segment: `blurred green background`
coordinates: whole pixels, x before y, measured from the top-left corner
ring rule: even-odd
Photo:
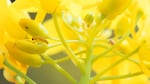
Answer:
[[[36,84],[71,84],[69,80],[68,82],[68,79],[67,79],[60,73],[54,68],[50,65],[44,65],[38,69],[36,68],[30,68],[29,71],[28,75],[34,80],[38,83]],[[63,62],[60,64],[59,65],[68,72],[76,79],[79,80],[80,76],[80,73],[78,69],[74,66],[70,60],[66,60],[68,61]],[[50,56],[54,59],[57,59],[62,57],[65,56],[65,53],[61,52],[63,53],[56,54],[55,56]]]
[[[38,83],[36,84],[71,84],[69,80],[68,82],[68,79],[67,79],[53,67],[52,66],[47,64],[48,65],[43,65],[39,68],[29,68],[27,75],[32,79]],[[66,60],[68,61],[63,62],[60,64],[59,65],[72,75],[75,79],[79,80],[80,76],[80,73],[78,69],[74,66],[70,60]],[[0,72],[1,76],[0,74],[0,84],[13,84],[8,82],[3,78],[2,71],[2,69]],[[66,54],[62,52],[62,53],[57,54],[53,56],[50,56],[54,59],[57,59],[62,57],[66,55]],[[28,84],[27,82],[26,84]]]

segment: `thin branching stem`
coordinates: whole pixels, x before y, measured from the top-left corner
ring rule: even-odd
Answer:
[[[75,64],[76,65],[78,66],[81,72],[83,72],[83,66],[77,58],[75,54],[72,49],[68,46],[64,39],[60,30],[60,29],[57,19],[57,15],[53,14],[53,18],[56,30],[60,40],[64,46],[66,50],[68,55]]]
[[[16,73],[18,73],[16,74],[23,78],[30,84],[38,84],[30,78],[19,70],[10,64],[7,60],[6,58],[4,61],[4,65],[5,65],[10,69]]]
[[[142,72],[136,72],[134,73],[127,74],[123,75],[113,76],[107,76],[101,77],[100,76],[99,81],[106,80],[111,80],[122,79],[129,78],[141,75],[144,73]]]
[[[53,67],[61,73],[73,83],[71,84],[76,84],[77,82],[69,73],[56,63],[55,64],[54,60],[47,55],[42,55],[42,56],[48,64],[52,65]]]
[[[120,44],[129,34],[129,32],[128,32],[123,36],[125,37],[123,37],[114,45],[107,49],[103,52],[94,57],[94,60],[93,61],[97,60],[99,57],[103,56],[112,50]]]
[[[134,53],[135,55],[136,51],[137,53],[140,48],[141,47],[139,47],[137,48],[133,51],[127,55],[123,57],[119,60],[116,62],[112,64],[101,72],[97,74],[95,74],[97,75],[93,77],[90,83],[90,84],[94,84],[94,82],[98,80],[102,75],[110,70],[114,67],[122,62],[131,56],[133,56]]]

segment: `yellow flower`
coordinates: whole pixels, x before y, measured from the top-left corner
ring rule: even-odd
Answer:
[[[40,7],[40,1],[38,0],[16,0],[12,3],[14,4],[11,4],[11,7],[13,7],[21,11],[23,10],[31,12],[36,12]]]
[[[149,25],[150,19],[150,1],[148,0],[140,1],[142,0],[128,0],[124,1],[120,0],[86,0],[88,1],[82,0],[17,0],[13,3],[8,4],[5,0],[1,0],[0,18],[0,31],[1,29],[0,37],[2,41],[0,41],[0,68],[4,68],[4,77],[9,81],[17,84],[18,82],[16,78],[18,74],[10,70],[8,66],[3,65],[4,60],[8,60],[9,63],[26,75],[28,67],[32,66],[34,67],[38,67],[43,64],[43,60],[40,54],[47,54],[49,55],[57,53],[66,49],[68,54],[73,61],[80,69],[82,74],[81,79],[79,84],[87,82],[91,82],[90,80],[91,78],[89,73],[93,70],[98,74],[106,70],[107,72],[103,76],[114,76],[127,74],[136,72],[140,72],[142,70],[146,73],[150,73],[148,64],[150,64],[149,52],[150,48],[150,33]],[[144,75],[142,76],[138,76],[134,78],[127,79],[111,80],[106,82],[113,84],[147,83],[148,77]],[[30,20],[28,13],[30,12],[36,12],[37,14],[34,20]],[[47,13],[52,14],[52,18],[45,21],[44,19]],[[128,56],[132,51],[139,48],[140,50],[133,53],[135,54],[131,57]],[[84,52],[80,55],[76,55],[79,51],[85,49],[87,53]],[[124,39],[124,35],[129,32],[131,36],[127,36]],[[115,64],[120,59],[124,60],[118,62],[119,64],[115,66],[114,62]],[[139,31],[135,31],[135,26],[139,27]],[[99,18],[99,14],[104,17]],[[129,57],[129,58],[123,59],[125,56]],[[105,81],[100,81],[100,83],[105,83]],[[107,69],[108,66],[112,69]],[[24,82],[26,80],[20,79]],[[32,48],[30,50],[27,48]],[[64,72],[63,70],[59,72]],[[111,27],[113,28],[106,28]],[[88,80],[81,80],[86,79]]]
[[[103,15],[109,18],[109,19],[113,19],[114,18],[120,14],[127,8],[131,1],[132,0],[121,1],[123,0],[112,0],[114,1],[106,0],[102,0],[99,5],[99,9],[102,14]]]
[[[18,74],[17,74],[8,68],[7,66],[3,65],[3,63],[5,59],[16,68],[22,72],[22,73],[26,74],[28,67],[28,65],[26,64],[24,64],[20,62],[16,59],[11,56],[12,55],[8,53],[6,48],[5,45],[8,41],[14,41],[22,39],[25,39],[27,37],[27,33],[21,29],[21,27],[19,25],[19,20],[22,18],[29,18],[28,14],[26,13],[24,12],[26,11],[19,10],[12,6],[12,4],[9,4],[8,6],[7,0],[1,0],[0,3],[1,6],[0,13],[1,11],[0,16],[1,20],[0,21],[0,29],[1,31],[0,36],[1,40],[0,45],[0,68],[4,68],[4,77],[9,81],[17,84],[18,83],[16,79],[15,79]],[[23,79],[22,81],[24,81]]]
[[[12,65],[23,73],[26,74],[27,73],[28,65],[24,64],[21,63],[16,60],[10,56],[8,54],[8,57],[7,55],[5,59],[7,59],[11,65]],[[12,70],[5,66],[4,65],[4,70],[3,74],[7,81],[8,80],[10,82],[17,84],[19,83],[16,81],[16,77],[19,75],[17,73],[12,71]],[[20,80],[23,82],[25,82],[25,80],[23,79]]]

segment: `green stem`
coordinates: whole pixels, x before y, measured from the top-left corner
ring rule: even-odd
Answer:
[[[97,34],[101,31],[100,30],[105,28],[107,24],[107,21],[104,21],[104,25],[102,25],[101,22],[105,19],[101,17],[100,21],[97,23],[99,23],[101,24],[99,24],[92,28],[92,29],[89,33],[89,37],[87,39],[87,50],[85,64],[84,72],[82,74],[81,78],[79,82],[79,84],[89,84],[90,83],[91,75],[91,70],[93,58],[94,57],[93,54],[93,43]]]
[[[12,66],[5,58],[4,63],[8,68],[17,73],[17,75],[18,75],[23,78],[30,84],[37,84],[37,83],[33,81],[33,80],[23,73],[17,69],[13,66]]]
[[[112,66],[110,66],[105,69],[100,73],[98,74],[94,77],[93,78],[90,83],[90,84],[94,84],[94,82],[98,80],[102,75],[111,69],[125,60],[137,52],[140,48],[141,47],[139,47],[134,50],[134,51],[123,57],[119,60],[116,62],[112,64],[110,65]]]
[[[128,58],[128,60],[138,65],[139,65],[139,61],[131,58]],[[126,55],[116,50],[114,51],[112,51],[122,57],[124,57]]]
[[[93,61],[97,60],[98,58],[105,55],[109,52],[120,44],[129,34],[129,31],[124,37],[119,40],[116,44],[111,47],[107,49],[103,52],[94,57]]]
[[[62,42],[56,42],[58,43],[48,45],[50,49],[51,48],[56,47],[62,45]],[[66,43],[82,43],[82,41],[76,40],[65,40]]]
[[[87,50],[85,62],[85,66],[84,71],[81,76],[81,78],[79,82],[79,84],[89,84],[90,82],[91,75],[91,71],[92,61],[94,56],[93,55],[93,45],[94,39],[96,35],[94,32],[97,30],[95,29],[94,28],[92,33],[91,31],[90,34],[88,38],[87,39],[87,43],[86,47],[87,45]]]
[[[53,59],[52,60],[49,56],[45,55],[42,55],[43,57],[46,61],[46,62],[50,64],[57,70],[61,73],[73,83],[71,84],[76,84],[77,82],[70,74],[57,64],[55,63]]]
[[[83,71],[83,66],[76,57],[76,56],[72,50],[67,44],[64,39],[60,30],[60,28],[58,24],[57,17],[57,15],[53,14],[53,18],[56,30],[60,39],[60,40],[64,46],[68,54],[68,55],[74,63],[78,66],[81,71],[82,73]]]
[[[24,84],[24,83],[21,78],[20,76],[16,76],[17,83],[20,84]]]
[[[112,51],[112,52],[122,57],[127,56],[124,54],[119,51],[115,50]],[[128,60],[138,65],[139,65],[139,61],[136,60],[131,58],[128,58]],[[105,45],[101,44],[97,44],[93,46],[96,47],[109,48]],[[102,56],[104,57],[108,57],[106,56],[107,54],[107,53]],[[99,56],[99,58],[100,58],[100,57]]]
[[[100,21],[98,21],[96,26],[91,30],[93,31],[91,31],[94,35],[95,37],[98,33],[102,33],[105,28],[109,25],[110,21],[105,18],[106,17],[102,15],[102,17],[101,15],[99,20]]]
[[[66,18],[63,17],[62,20],[63,18],[64,24],[65,24],[67,28],[71,29],[72,33],[76,34],[76,35],[79,39],[83,39],[82,35],[79,34],[81,34],[79,30],[66,23],[65,20]]]
[[[87,49],[87,59],[85,61],[85,65],[84,72],[82,74],[81,78],[79,82],[79,84],[89,84],[90,80],[91,72],[92,60],[93,58],[92,53],[93,49],[91,45],[88,49],[87,47],[88,51]]]
[[[99,81],[106,80],[110,80],[121,79],[133,77],[143,74],[143,72],[137,72],[135,73],[127,74],[125,75],[113,76],[100,77],[99,80]]]
[[[71,59],[67,56],[64,57],[56,60],[55,59],[55,63],[57,63],[57,64],[68,60]]]
[[[66,56],[60,59],[55,60],[55,63],[60,63],[70,59],[68,56]],[[74,54],[78,55],[81,54],[85,52],[85,50],[81,50],[83,51],[80,51]]]

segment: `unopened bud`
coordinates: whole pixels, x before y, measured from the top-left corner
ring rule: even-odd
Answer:
[[[102,0],[102,2],[100,2],[99,6],[98,6],[101,13],[108,18],[111,19],[115,18],[115,17],[123,12],[128,6],[132,0],[124,0],[126,1],[118,0]]]

